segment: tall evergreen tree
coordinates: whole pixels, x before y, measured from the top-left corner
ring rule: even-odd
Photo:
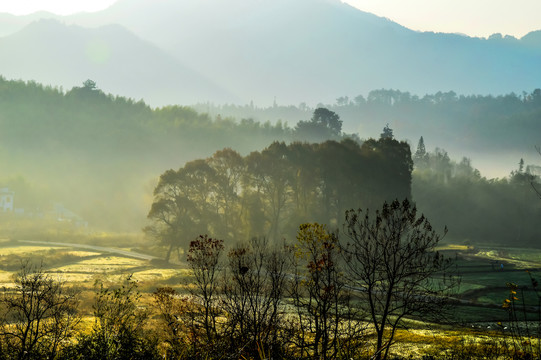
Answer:
[[[394,138],[393,131],[389,126],[389,124],[387,123],[383,130],[383,131],[380,135],[380,139],[390,139],[392,140]]]
[[[417,168],[421,168],[425,167],[428,163],[428,158],[429,156],[426,150],[423,137],[421,136],[418,143],[417,149],[414,155],[414,164]]]

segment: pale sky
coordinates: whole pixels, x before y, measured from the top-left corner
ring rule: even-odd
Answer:
[[[455,33],[462,33],[472,36],[485,37],[498,32],[504,35],[512,35],[516,37],[521,37],[532,30],[541,30],[541,0],[342,0],[360,9],[392,20],[413,30]],[[105,8],[115,2],[115,0],[0,0],[0,12],[7,12],[19,15],[42,10],[64,15],[82,11],[97,11]]]
[[[495,33],[500,33],[504,35],[511,35],[519,38],[534,30],[541,30],[541,0],[344,0],[348,3],[364,11],[370,12],[380,16],[388,18],[412,30],[454,33],[462,33],[470,36],[487,37]]]
[[[90,12],[102,10],[113,4],[117,0],[0,0],[0,12],[5,12],[17,15],[23,15],[42,10],[61,15],[67,15],[84,11]]]

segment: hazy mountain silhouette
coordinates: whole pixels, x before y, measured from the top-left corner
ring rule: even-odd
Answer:
[[[90,29],[72,25],[66,25],[51,19],[42,19],[28,25],[18,32],[0,39],[0,64],[1,74],[7,78],[31,79],[43,83],[63,86],[68,89],[74,86],[81,85],[83,81],[89,78],[97,82],[98,87],[108,92],[138,99],[143,98],[153,104],[167,104],[202,101],[212,98],[231,101],[236,99],[203,76],[185,66],[182,62],[151,44],[137,37],[120,25],[111,25]]]
[[[43,11],[21,16],[16,16],[11,14],[5,13],[0,13],[0,37],[7,36],[19,31],[26,26],[32,22],[42,19],[59,19],[63,17],[47,12],[43,12]]]
[[[523,40],[503,38],[482,39],[453,34],[415,32],[386,19],[361,11],[337,0],[208,0],[204,1],[196,0],[121,0],[110,8],[100,13],[81,15],[70,20],[87,25],[118,23],[124,25],[139,36],[156,44],[221,84],[231,88],[247,102],[251,99],[268,105],[275,95],[279,103],[318,102],[331,102],[340,95],[354,96],[377,88],[398,88],[422,95],[439,91],[453,90],[459,93],[499,94],[533,89],[538,86],[541,42],[537,33],[528,34]]]
[[[146,93],[137,86],[163,85],[146,98],[152,104],[169,102],[174,99],[183,104],[190,103],[194,93],[199,91],[200,83],[181,81],[187,71],[185,67],[175,65],[177,60],[238,96],[239,102],[244,103],[254,100],[256,104],[270,105],[275,97],[279,104],[296,104],[303,101],[310,103],[333,103],[337,97],[347,95],[351,97],[381,88],[406,90],[419,95],[451,90],[461,94],[503,94],[536,88],[541,74],[541,34],[533,32],[520,39],[494,36],[489,39],[472,38],[461,35],[412,31],[391,21],[359,10],[337,0],[182,0],[121,0],[102,12],[79,14],[63,18],[66,22],[88,27],[120,24],[148,43],[133,39],[112,44],[116,50],[127,55],[110,65],[108,76],[97,80],[99,84],[107,83],[107,90],[131,96],[135,92]],[[149,77],[137,85],[131,77],[121,75],[140,57],[147,60],[140,75]],[[27,79],[31,76],[51,82],[58,78],[49,72],[46,76],[42,64],[19,76]],[[49,54],[55,44],[49,47],[37,44],[42,48],[38,57],[54,62],[62,54]],[[18,46],[29,49],[34,47],[32,41],[45,41],[44,37],[18,37]],[[183,98],[182,92],[171,94],[177,88],[169,84],[181,82],[196,87]],[[138,43],[139,56],[129,56],[128,45]],[[209,92],[203,100],[222,101],[215,93]],[[83,29],[64,27],[66,33],[74,32],[83,37]],[[80,45],[72,36],[58,32],[57,37],[68,37]],[[171,82],[158,82],[164,77],[170,78]],[[79,69],[79,77],[92,77],[93,73],[84,76]],[[56,38],[45,42],[60,43]]]

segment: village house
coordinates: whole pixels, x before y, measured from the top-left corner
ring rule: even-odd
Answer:
[[[5,187],[7,188],[0,188],[0,211],[7,212],[13,212],[14,208],[13,206],[14,202],[14,192],[9,190],[9,188]]]

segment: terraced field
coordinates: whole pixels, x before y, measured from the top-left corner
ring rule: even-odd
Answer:
[[[22,241],[18,242],[5,242],[0,244],[0,287],[8,287],[13,286],[13,277],[23,262],[29,260],[43,267],[48,274],[55,278],[70,284],[85,287],[91,287],[99,279],[106,279],[110,282],[132,274],[134,279],[138,280],[143,288],[149,289],[167,284],[178,283],[180,277],[186,275],[186,269],[182,266],[175,265],[159,266],[154,256],[137,253],[128,248],[118,248],[86,245],[51,243],[36,241]]]

